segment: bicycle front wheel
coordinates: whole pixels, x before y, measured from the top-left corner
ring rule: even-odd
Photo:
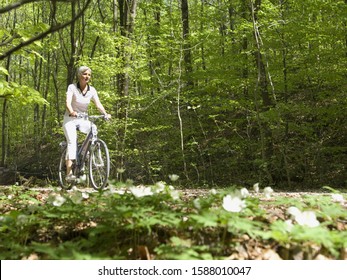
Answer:
[[[89,175],[90,183],[94,189],[98,190],[106,187],[108,182],[109,175],[110,169],[110,163],[109,152],[106,143],[98,138],[90,148],[89,161]]]

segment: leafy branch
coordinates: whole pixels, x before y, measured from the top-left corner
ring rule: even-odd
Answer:
[[[40,2],[43,0],[23,0],[18,2],[12,3],[4,7],[0,8],[0,14],[7,13],[5,12],[10,12],[11,10],[16,9],[27,4],[36,2]],[[73,2],[77,0],[75,0],[53,0],[50,2]]]
[[[24,47],[29,45],[48,36],[49,35],[54,33],[60,30],[65,28],[73,23],[80,18],[88,7],[92,0],[88,0],[84,6],[76,16],[71,19],[71,20],[61,24],[52,25],[49,29],[27,40],[20,43],[12,48],[6,52],[0,55],[0,60],[2,60],[9,56],[13,53],[19,50]],[[20,6],[27,3],[34,2],[37,0],[23,0],[22,2],[18,2],[16,7]],[[12,5],[16,5],[16,3],[9,6],[11,6],[10,8],[8,5],[7,7],[7,11],[11,10]],[[1,9],[0,10],[0,14],[3,13],[4,9],[6,10],[6,8]],[[54,13],[55,11],[55,4],[54,6]],[[67,1],[65,2],[69,2],[71,1]]]

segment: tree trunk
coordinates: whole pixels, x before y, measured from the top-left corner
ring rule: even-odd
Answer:
[[[184,62],[186,76],[187,84],[188,87],[191,87],[193,84],[191,77],[192,69],[191,46],[189,40],[190,29],[189,26],[189,11],[188,0],[181,0],[182,25],[183,44],[183,48]]]
[[[268,183],[273,183],[273,180],[271,172],[271,160],[273,153],[272,132],[270,127],[268,123],[260,118],[261,113],[269,110],[273,105],[268,88],[268,83],[266,67],[264,61],[262,53],[262,46],[260,34],[258,24],[257,14],[261,7],[261,0],[256,0],[254,6],[252,0],[251,0],[252,15],[252,19],[254,30],[254,36],[256,44],[255,58],[258,75],[257,82],[255,90],[254,100],[256,105],[257,116],[260,133],[261,141],[262,160],[262,164],[261,168],[265,176],[264,180]],[[261,97],[262,103],[260,106],[258,103],[258,98],[259,92]]]
[[[118,0],[119,17],[119,21],[120,33],[122,36],[126,37],[127,34],[126,29],[127,31],[128,13],[128,0]],[[119,73],[117,76],[117,87],[119,94],[123,97],[128,95],[126,83],[127,83],[126,80],[125,73]],[[123,46],[119,51],[119,52],[122,57],[124,64],[126,59],[125,49]],[[122,113],[122,105],[120,109],[121,111],[121,115]]]
[[[75,21],[71,23],[70,30],[70,49],[69,60],[67,66],[67,86],[75,81],[75,61],[76,47],[75,30],[75,26],[76,22]],[[71,5],[71,18],[75,18],[76,14],[76,2],[72,0]]]
[[[132,35],[134,29],[136,14],[137,0],[118,0],[119,16],[120,31],[122,36],[128,38],[129,45],[126,47],[130,47]],[[129,77],[128,73],[120,73],[117,78],[118,82],[118,91],[122,97],[127,97],[129,94],[130,77]],[[125,68],[126,70],[131,60],[131,58],[128,53],[125,46],[120,50]]]
[[[249,75],[248,62],[247,64],[248,58],[247,50],[248,48],[248,39],[246,35],[243,35],[242,38],[241,45],[242,53],[244,53],[243,57],[244,59],[244,65],[241,70],[241,75],[243,82],[244,80],[243,91],[243,95],[247,98],[249,95],[248,81]],[[248,5],[248,0],[244,0],[241,4],[241,15],[244,20],[249,21],[250,21],[250,9]]]
[[[7,122],[7,113],[8,103],[6,97],[5,97],[3,102],[2,119],[2,142],[1,157],[1,161],[0,166],[5,167],[6,163],[7,153],[7,141],[8,137]],[[9,73],[11,56],[8,56],[7,59],[6,64],[6,68]],[[8,81],[9,83],[9,76],[7,75],[5,79],[7,83]]]
[[[345,40],[345,45],[346,53],[345,53],[347,57],[347,33],[346,31]],[[347,29],[347,22],[345,19],[345,29]],[[347,0],[345,0],[345,4],[347,5]]]
[[[6,123],[7,117],[7,100],[6,97],[3,101],[2,120],[2,145],[1,162],[0,166],[5,166],[6,162],[7,151],[6,147],[7,139],[7,127]]]
[[[121,155],[118,160],[117,167],[118,165],[121,169],[124,165],[124,153],[126,137],[127,133],[128,117],[129,98],[130,77],[127,69],[131,68],[131,64],[132,58],[130,53],[129,55],[128,48],[132,48],[132,35],[134,31],[137,5],[137,0],[118,0],[119,20],[119,24],[120,34],[127,39],[126,44],[120,47],[118,52],[122,59],[125,71],[125,72],[117,75],[117,88],[118,92],[121,97],[119,104],[117,104],[118,110],[118,116],[123,126],[119,129],[118,133],[120,140],[121,145],[118,149]]]

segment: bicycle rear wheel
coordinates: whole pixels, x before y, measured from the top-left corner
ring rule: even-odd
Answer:
[[[106,143],[99,139],[90,147],[89,162],[89,173],[90,183],[93,188],[97,190],[104,189],[107,185],[109,176],[110,168],[110,163],[109,152]]]
[[[64,148],[64,149],[61,156],[60,160],[58,173],[59,177],[59,183],[62,188],[68,190],[69,188],[70,190],[72,186],[71,182],[67,182],[66,179],[66,152],[67,148]]]

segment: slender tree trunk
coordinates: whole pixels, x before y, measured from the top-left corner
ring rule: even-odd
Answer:
[[[61,118],[62,113],[60,107],[60,96],[59,91],[58,80],[57,80],[59,69],[57,61],[54,65],[55,65],[54,70],[53,68],[52,78],[53,84],[55,91],[55,110],[57,115],[56,119],[58,120],[59,126],[63,125],[61,123],[62,116]]]
[[[154,27],[154,32],[152,32],[149,36],[152,36],[153,40],[149,37],[148,36],[149,47],[148,46],[149,60],[148,64],[149,66],[149,71],[151,79],[152,86],[150,90],[151,90],[151,95],[154,95],[155,91],[155,90],[159,93],[161,89],[160,84],[160,80],[158,83],[157,80],[157,73],[158,69],[160,72],[160,63],[158,57],[159,59],[160,54],[158,51],[158,40],[160,40],[160,36],[161,16],[161,12],[159,4],[159,2],[154,13],[154,17],[155,23],[153,29]],[[146,11],[144,11],[145,15],[146,17]],[[156,87],[157,83],[158,85],[156,89]],[[154,43],[151,42],[153,41]]]
[[[267,111],[273,106],[268,87],[268,82],[266,68],[264,60],[262,53],[262,44],[258,24],[257,14],[261,7],[261,0],[256,0],[253,5],[253,0],[251,0],[252,15],[252,19],[254,31],[254,36],[256,44],[255,59],[258,73],[257,84],[255,90],[254,100],[256,105],[257,116],[260,133],[261,140],[262,160],[262,169],[265,173],[267,183],[273,183],[273,180],[271,172],[271,158],[273,154],[272,132],[270,128],[269,124],[262,120],[261,120],[260,116],[261,112]],[[258,101],[259,92],[262,100],[261,106]]]
[[[127,34],[126,29],[127,31],[128,13],[128,0],[118,0],[119,16],[119,22],[120,32],[121,36],[127,37],[126,36]],[[127,96],[128,94],[127,90],[125,73],[119,73],[117,76],[117,86],[119,94],[123,97]],[[121,55],[125,66],[125,56],[126,56],[125,52],[125,48],[123,45],[119,51],[120,55]],[[124,106],[121,106],[120,110],[122,115],[122,107]]]
[[[69,60],[67,66],[67,86],[75,81],[75,60],[76,48],[75,29],[76,23],[74,20],[70,26],[70,49]],[[75,18],[76,14],[76,1],[72,1],[71,4],[71,18]]]
[[[7,141],[6,142],[7,136],[7,127],[6,123],[7,119],[7,100],[6,97],[3,101],[2,114],[2,143],[1,164],[0,166],[5,166],[6,162],[7,151],[6,147]]]
[[[181,4],[182,24],[183,46],[184,63],[185,71],[187,82],[187,86],[190,87],[193,85],[192,78],[191,80],[192,67],[191,46],[189,40],[190,35],[189,20],[189,11],[188,0],[181,0]]]
[[[122,123],[122,128],[119,129],[120,140],[121,146],[119,151],[124,151],[127,137],[128,113],[129,102],[130,102],[129,98],[130,77],[127,71],[131,66],[132,57],[127,48],[132,48],[132,36],[134,31],[135,25],[136,14],[137,4],[137,0],[118,0],[119,22],[120,35],[126,38],[126,43],[119,48],[119,54],[121,57],[123,62],[124,68],[126,72],[117,75],[117,88],[121,98],[120,104],[117,104],[118,108],[118,116]],[[124,164],[124,152],[121,152],[121,155],[118,161],[118,166],[123,168]]]
[[[247,50],[248,48],[248,39],[246,35],[242,36],[241,46],[242,54],[243,52],[244,65],[240,71],[241,71],[241,75],[243,82],[244,80],[243,90],[243,94],[246,98],[249,97],[249,93],[248,82],[249,75],[248,62],[247,64],[248,58]],[[250,9],[248,4],[250,0],[243,0],[241,3],[241,15],[244,20],[248,21],[252,20],[250,18]]]
[[[119,21],[120,31],[121,35],[128,39],[127,46],[124,46],[119,50],[124,64],[124,67],[126,70],[129,65],[131,58],[127,51],[127,47],[131,47],[131,41],[135,23],[137,3],[137,0],[118,0],[119,16]],[[129,94],[130,77],[129,77],[128,73],[120,73],[117,77],[117,83],[118,91],[122,97],[127,97]]]
[[[282,46],[282,60],[283,72],[284,94],[284,101],[286,105],[288,102],[288,87],[287,66],[287,58],[288,50],[284,32],[279,35],[281,36]],[[287,182],[289,189],[291,186],[291,181],[288,162],[287,157],[287,149],[289,137],[289,122],[286,118],[285,126],[284,137],[285,140],[282,148],[281,149],[282,155],[283,157],[284,167],[286,171]],[[283,23],[284,21],[285,23],[285,18],[286,0],[280,0],[281,18]]]
[[[205,51],[204,42],[202,42],[201,47],[201,56],[202,64],[202,68],[205,72],[206,68],[207,70],[206,66]],[[204,6],[205,8],[205,1],[202,1],[201,6],[201,10],[200,12],[202,17],[204,15],[205,11]],[[205,30],[204,21],[201,21],[200,26],[200,32],[203,33],[204,28]]]
[[[179,123],[180,133],[180,145],[182,157],[183,165],[183,171],[187,179],[189,179],[185,154],[184,134],[183,129],[183,121],[181,113],[181,93],[182,85],[181,81],[182,73],[182,62],[184,59],[184,50],[181,50],[180,54],[181,52],[179,63],[179,72],[177,90],[177,114]]]
[[[45,87],[44,85],[43,95],[44,99],[46,99],[47,101],[48,96],[50,89],[49,91],[50,82],[51,64],[52,58],[51,60],[51,55],[48,54],[47,63],[47,68],[45,69],[44,76],[45,82],[44,80]],[[42,132],[47,130],[46,124],[46,120],[47,108],[46,103],[43,107],[41,117],[41,130]],[[43,135],[43,133],[40,134]]]
[[[6,165],[7,151],[7,141],[8,137],[7,120],[7,114],[8,102],[6,98],[6,96],[3,101],[2,112],[2,138],[1,157],[1,161],[0,166],[4,166],[3,167]],[[8,56],[7,59],[6,64],[6,68],[9,73],[11,56]],[[9,82],[9,76],[6,76],[5,80],[7,81],[5,82]]]
[[[235,9],[233,5],[233,1],[231,0],[229,0],[228,10],[229,18],[229,27],[231,32],[233,33],[235,29],[235,19],[234,19],[236,14]],[[232,41],[234,41],[234,39],[232,36]]]
[[[347,58],[347,33],[346,31],[345,40],[345,46],[346,52],[345,53]],[[347,21],[345,20],[344,24],[345,22],[345,30],[347,30]],[[345,0],[345,4],[347,5],[347,0]]]

